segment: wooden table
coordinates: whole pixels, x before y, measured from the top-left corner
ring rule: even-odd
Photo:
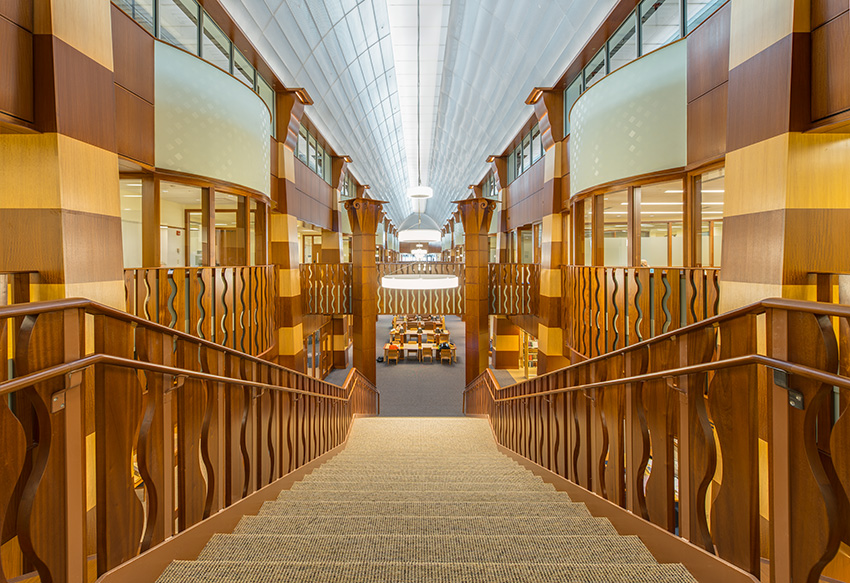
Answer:
[[[416,343],[405,343],[399,346],[400,353],[400,357],[402,356],[402,352],[413,351],[418,352],[420,344]],[[439,349],[437,343],[423,343],[421,348],[436,348],[437,350],[436,358],[439,358]],[[388,357],[390,343],[386,343],[384,346],[384,355],[385,363],[388,363],[387,357]],[[457,362],[456,351],[456,347],[452,343],[451,348],[452,362]]]

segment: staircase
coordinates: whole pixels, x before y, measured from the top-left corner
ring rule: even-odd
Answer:
[[[595,582],[694,582],[683,565],[657,563],[637,537],[619,535],[607,519],[592,517],[586,508],[498,452],[487,420],[464,418],[365,418],[355,421],[346,449],[262,508],[258,516],[245,516],[232,534],[216,535],[206,546],[197,561],[172,562],[158,582],[290,581],[379,582],[434,582],[495,583],[544,581]]]

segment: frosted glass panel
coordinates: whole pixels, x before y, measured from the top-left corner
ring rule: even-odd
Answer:
[[[588,90],[577,100],[570,117],[571,128],[570,159],[572,195],[598,185],[620,179],[683,166],[687,164],[686,115],[686,80],[687,40],[682,40],[625,66],[604,78]]]
[[[259,96],[224,72],[197,58],[164,43],[156,43],[155,62],[156,77],[155,94],[156,167],[218,179],[246,187],[268,195],[270,184],[270,113]]]

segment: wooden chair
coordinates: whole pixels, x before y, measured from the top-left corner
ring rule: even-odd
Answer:
[[[428,321],[423,323],[423,329],[426,331],[434,331],[436,326],[436,323],[432,321]]]
[[[396,364],[398,364],[399,356],[399,349],[395,348],[390,348],[388,351],[387,361],[387,365],[389,362],[394,360]]]
[[[398,333],[394,333],[396,334],[393,334],[391,339],[393,343],[398,344],[403,344],[404,342],[403,334]]]
[[[420,362],[422,362],[423,358],[423,347],[420,339],[418,346],[417,355],[419,363]]]
[[[440,357],[441,363],[445,361],[448,361],[450,365],[452,362],[451,348],[441,348],[440,351]]]
[[[439,338],[439,342],[441,343],[445,342],[449,342],[449,334],[447,333],[441,333]]]
[[[420,360],[423,362],[427,357],[433,364],[434,358],[434,347],[427,347],[422,349]]]

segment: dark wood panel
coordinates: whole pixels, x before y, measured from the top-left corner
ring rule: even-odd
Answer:
[[[813,31],[819,27],[843,13],[848,11],[849,6],[847,0],[812,0],[811,5],[811,27]]]
[[[33,32],[33,0],[0,0],[0,16],[5,18],[30,32]]]
[[[850,11],[845,13],[813,31],[811,35],[812,47],[812,101],[811,105],[812,119],[817,120],[850,109]]]
[[[154,106],[125,89],[117,83],[114,87],[115,95],[116,140],[118,154],[152,166],[155,164],[155,129]]]
[[[783,210],[776,210],[724,218],[724,238],[722,262],[723,267],[721,276],[723,281],[749,282],[768,284],[779,284],[782,280],[782,262],[785,245],[785,215]]]
[[[785,248],[782,283],[786,285],[803,284],[810,283],[809,272],[829,272],[838,273],[847,271],[847,226],[850,222],[850,209],[785,209]]]
[[[270,162],[271,176],[278,177],[279,156],[278,155],[278,142],[274,137],[270,137]],[[272,182],[274,183],[277,181],[273,180]]]
[[[0,266],[6,270],[34,270],[39,272],[42,283],[60,283],[64,282],[61,237],[61,215],[58,209],[4,209],[0,214]],[[34,245],[32,241],[38,241],[39,245]]]
[[[687,153],[689,166],[709,161],[724,156],[726,152],[727,110],[728,96],[728,82],[721,85],[689,103],[687,107]]]
[[[120,9],[112,5],[113,66],[116,83],[152,104],[154,103],[154,38]]]
[[[731,3],[727,3],[702,24],[688,37],[687,46],[687,83],[688,101],[691,102],[727,81],[729,73],[729,56]]]
[[[55,131],[112,152],[116,150],[115,137],[115,116],[103,112],[114,112],[115,104],[112,72],[56,37],[49,35],[35,35],[33,44],[35,69],[34,89],[35,93],[35,121],[39,130],[46,132]]]
[[[729,82],[727,133],[728,150],[732,151],[792,131],[804,131],[810,123],[811,65],[811,49],[809,33],[792,33],[730,71]]]
[[[117,217],[70,211],[63,211],[61,229],[63,240],[65,268],[64,278],[66,283],[74,283],[112,281],[123,281],[123,256],[118,251],[121,247],[121,218]]]
[[[10,115],[30,122],[34,121],[33,102],[33,54],[32,33],[0,17],[0,111]]]

